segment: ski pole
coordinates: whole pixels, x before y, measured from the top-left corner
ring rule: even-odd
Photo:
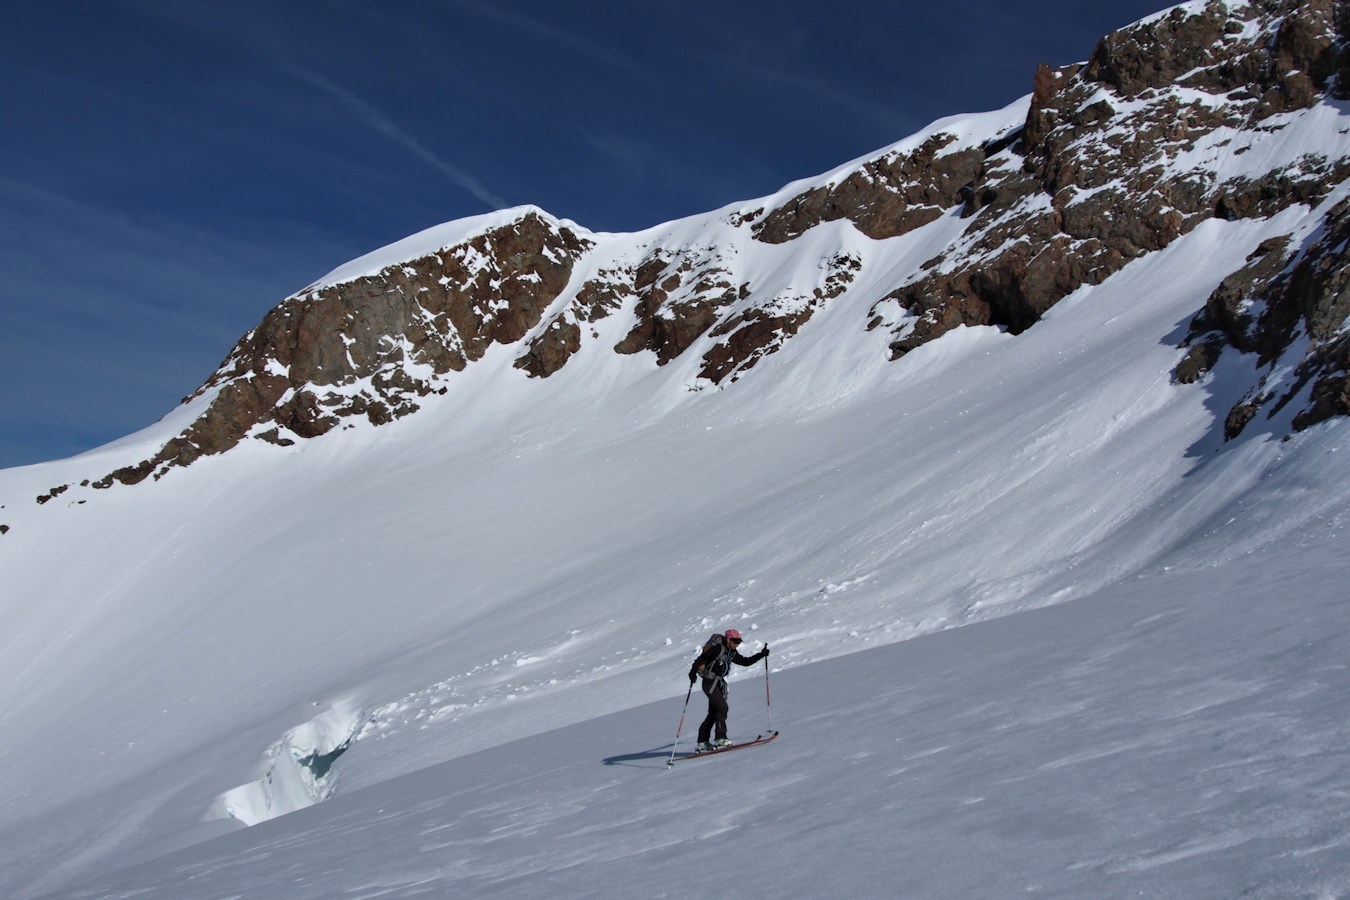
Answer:
[[[768,721],[767,730],[772,733],[771,714],[771,705],[769,679],[769,671],[768,656],[764,656],[765,672],[766,706],[766,717]]]
[[[672,753],[668,763],[668,768],[673,767],[674,760],[679,737],[682,730],[683,723],[692,692],[692,690],[695,682],[691,681],[679,722],[672,749]]]

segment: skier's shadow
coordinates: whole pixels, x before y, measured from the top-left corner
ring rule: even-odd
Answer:
[[[662,765],[670,759],[671,744],[645,751],[609,757],[603,760],[604,765],[618,765],[642,768],[659,768],[654,763],[659,761]]]

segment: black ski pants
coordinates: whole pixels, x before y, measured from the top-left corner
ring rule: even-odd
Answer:
[[[716,739],[725,739],[727,735],[727,718],[729,711],[727,682],[723,678],[703,679],[702,689],[709,701],[708,714],[701,724],[698,733],[698,742],[708,742],[712,737],[715,730]]]

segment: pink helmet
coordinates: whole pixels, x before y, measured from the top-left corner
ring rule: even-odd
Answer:
[[[741,634],[737,629],[731,628],[732,629],[727,629],[724,635],[726,639],[739,641],[742,640]]]

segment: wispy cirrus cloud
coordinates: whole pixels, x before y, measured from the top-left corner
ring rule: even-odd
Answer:
[[[363,124],[386,137],[445,176],[452,182],[481,201],[491,209],[499,209],[512,205],[488,188],[477,177],[434,152],[366,100],[321,74],[299,66],[288,66],[287,71],[298,79],[338,100],[354,112]]]
[[[633,75],[648,79],[651,75],[650,70],[640,62],[616,52],[609,47],[587,38],[577,33],[501,7],[465,0],[460,0],[455,6],[481,18],[490,19],[509,26],[514,32],[527,34],[580,55],[594,62],[598,62]]]

